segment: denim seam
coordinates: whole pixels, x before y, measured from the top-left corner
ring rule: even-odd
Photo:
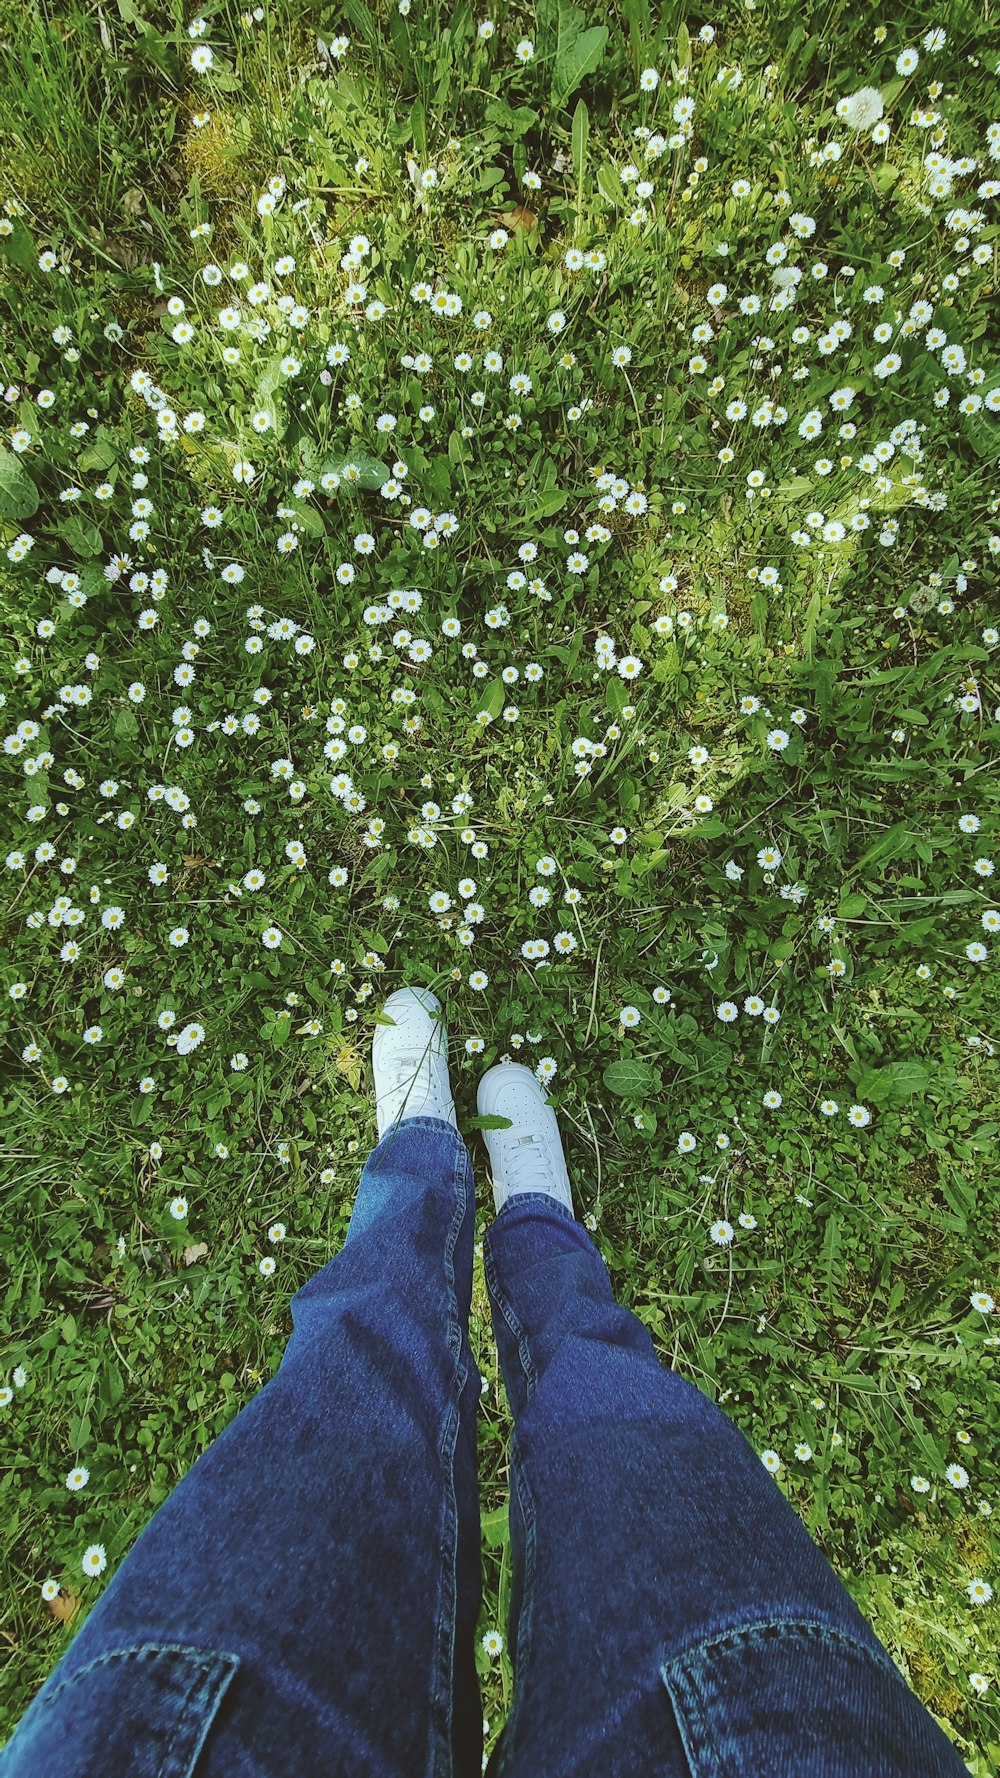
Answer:
[[[526,1384],[527,1396],[530,1400],[537,1382],[537,1374],[530,1355],[526,1333],[511,1303],[501,1287],[498,1279],[495,1260],[491,1247],[484,1245],[484,1269],[493,1296],[516,1343]]]
[[[458,1508],[455,1481],[455,1452],[461,1421],[461,1394],[465,1379],[461,1362],[462,1326],[458,1308],[453,1255],[466,1213],[466,1176],[471,1170],[467,1148],[456,1130],[458,1145],[450,1181],[455,1203],[445,1249],[448,1325],[448,1349],[454,1362],[441,1449],[445,1486],[444,1516],[445,1520],[442,1554],[440,1598],[436,1636],[437,1661],[433,1715],[436,1720],[443,1707],[443,1731],[447,1762],[441,1778],[452,1778],[454,1761],[453,1733],[454,1715],[453,1684],[457,1610]],[[436,1737],[431,1752],[432,1778],[439,1778],[438,1754],[440,1746]],[[423,1118],[406,1121],[439,1127],[446,1120]],[[458,1340],[457,1351],[453,1342],[456,1329]]]
[[[532,1640],[532,1618],[536,1562],[537,1522],[534,1503],[520,1457],[512,1474],[525,1529],[524,1575],[521,1603],[516,1633],[516,1665],[520,1692],[523,1699],[527,1673],[529,1669]]]
[[[867,1656],[876,1667],[905,1683],[886,1649],[872,1649],[854,1633],[814,1618],[788,1617],[761,1619],[714,1634],[690,1646],[680,1654],[660,1663],[659,1674],[673,1709],[677,1727],[692,1772],[704,1770],[709,1778],[707,1761],[711,1760],[711,1778],[722,1778],[731,1767],[716,1738],[711,1714],[713,1698],[706,1690],[697,1668],[697,1657],[750,1643],[760,1644],[764,1632],[777,1631],[774,1642],[813,1641],[831,1644]]]
[[[178,1715],[177,1725],[165,1750],[161,1768],[161,1778],[171,1778],[174,1752],[182,1736],[189,1732],[190,1725],[184,1720],[185,1714],[195,1697],[196,1693],[201,1693],[197,1707],[203,1719],[196,1744],[191,1750],[190,1759],[185,1761],[185,1772],[191,1773],[216,1714],[224,1692],[236,1668],[230,1668],[225,1685],[215,1693],[214,1700],[209,1689],[215,1675],[209,1671],[198,1671],[192,1677],[191,1683]],[[177,1778],[185,1778],[177,1765]]]
[[[232,1675],[239,1664],[239,1658],[227,1651],[201,1648],[187,1644],[146,1641],[104,1651],[54,1685],[43,1697],[39,1692],[37,1700],[40,1708],[46,1707],[71,1686],[100,1667],[127,1660],[135,1661],[144,1659],[151,1655],[178,1654],[190,1659],[212,1662],[226,1662]]]
[[[699,1639],[661,1664],[661,1672],[666,1668],[686,1661],[694,1654],[710,1653],[739,1645],[750,1639],[759,1640],[763,1632],[778,1631],[780,1641],[804,1636],[835,1641],[862,1651],[897,1677],[903,1678],[886,1650],[872,1648],[854,1632],[814,1617],[786,1616],[758,1618]]]

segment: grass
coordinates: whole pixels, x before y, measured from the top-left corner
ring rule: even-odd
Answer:
[[[535,1065],[559,1109],[577,1201],[622,1300],[646,1322],[661,1354],[725,1407],[776,1472],[778,1482],[976,1778],[1000,1759],[994,1506],[998,1255],[996,901],[1000,511],[996,197],[1000,189],[994,8],[908,4],[882,26],[861,8],[728,5],[683,23],[635,0],[593,18],[570,6],[498,11],[490,38],[469,7],[348,5],[320,34],[304,6],[208,10],[200,39],[177,9],[2,3],[0,113],[5,118],[0,266],[3,783],[2,1218],[2,1735],[9,1731],[104,1584],[81,1569],[86,1547],[103,1545],[109,1574],[171,1487],[280,1362],[292,1293],[343,1241],[361,1161],[376,1137],[367,1050],[381,996],[404,981],[427,982],[446,1000],[456,1096],[491,1211],[474,1115],[478,1073],[506,1053]],[[481,1371],[485,1590],[479,1663],[490,1750],[510,1705],[507,1414],[477,1254],[471,1333]],[[852,128],[839,101],[876,86],[888,131]],[[462,297],[453,317],[410,295],[418,285]]]

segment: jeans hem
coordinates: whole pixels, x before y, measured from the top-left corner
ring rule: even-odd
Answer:
[[[579,1218],[558,1198],[553,1194],[536,1191],[510,1193],[500,1210],[493,1219],[493,1226],[500,1222],[507,1210],[513,1206],[532,1205],[558,1215],[572,1224],[579,1226]]]

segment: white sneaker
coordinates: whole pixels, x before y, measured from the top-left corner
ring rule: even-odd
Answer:
[[[379,1141],[396,1121],[419,1116],[438,1117],[458,1126],[447,1064],[447,1030],[441,1015],[441,1003],[430,990],[420,987],[405,987],[389,995],[381,1011],[394,1021],[392,1025],[377,1025],[373,1036],[372,1062]]]
[[[524,1065],[508,1062],[495,1065],[481,1077],[476,1098],[480,1115],[500,1115],[511,1119],[512,1128],[482,1130],[489,1154],[495,1205],[498,1214],[512,1192],[533,1191],[551,1194],[573,1212],[572,1193],[556,1116],[536,1075]]]

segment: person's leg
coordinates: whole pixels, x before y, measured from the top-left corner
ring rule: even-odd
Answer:
[[[482,1591],[475,1417],[482,1383],[468,1340],[474,1229],[474,1183],[468,1151],[451,1123],[419,1116],[390,1129],[366,1161],[344,1246],[292,1299],[293,1332],[278,1372],[193,1466],[149,1522],[0,1756],[0,1778],[122,1777],[286,1778],[482,1778],[483,1713],[473,1653]]]
[[[618,1778],[653,1772],[663,1778],[955,1778],[968,1772],[949,1740],[904,1681],[882,1644],[741,1431],[709,1397],[658,1360],[647,1328],[614,1299],[607,1267],[583,1226],[554,1198],[538,1193],[513,1193],[484,1235],[484,1262],[498,1353],[515,1423],[511,1452],[512,1591],[508,1633],[515,1674],[514,1706],[487,1767],[487,1778]]]

